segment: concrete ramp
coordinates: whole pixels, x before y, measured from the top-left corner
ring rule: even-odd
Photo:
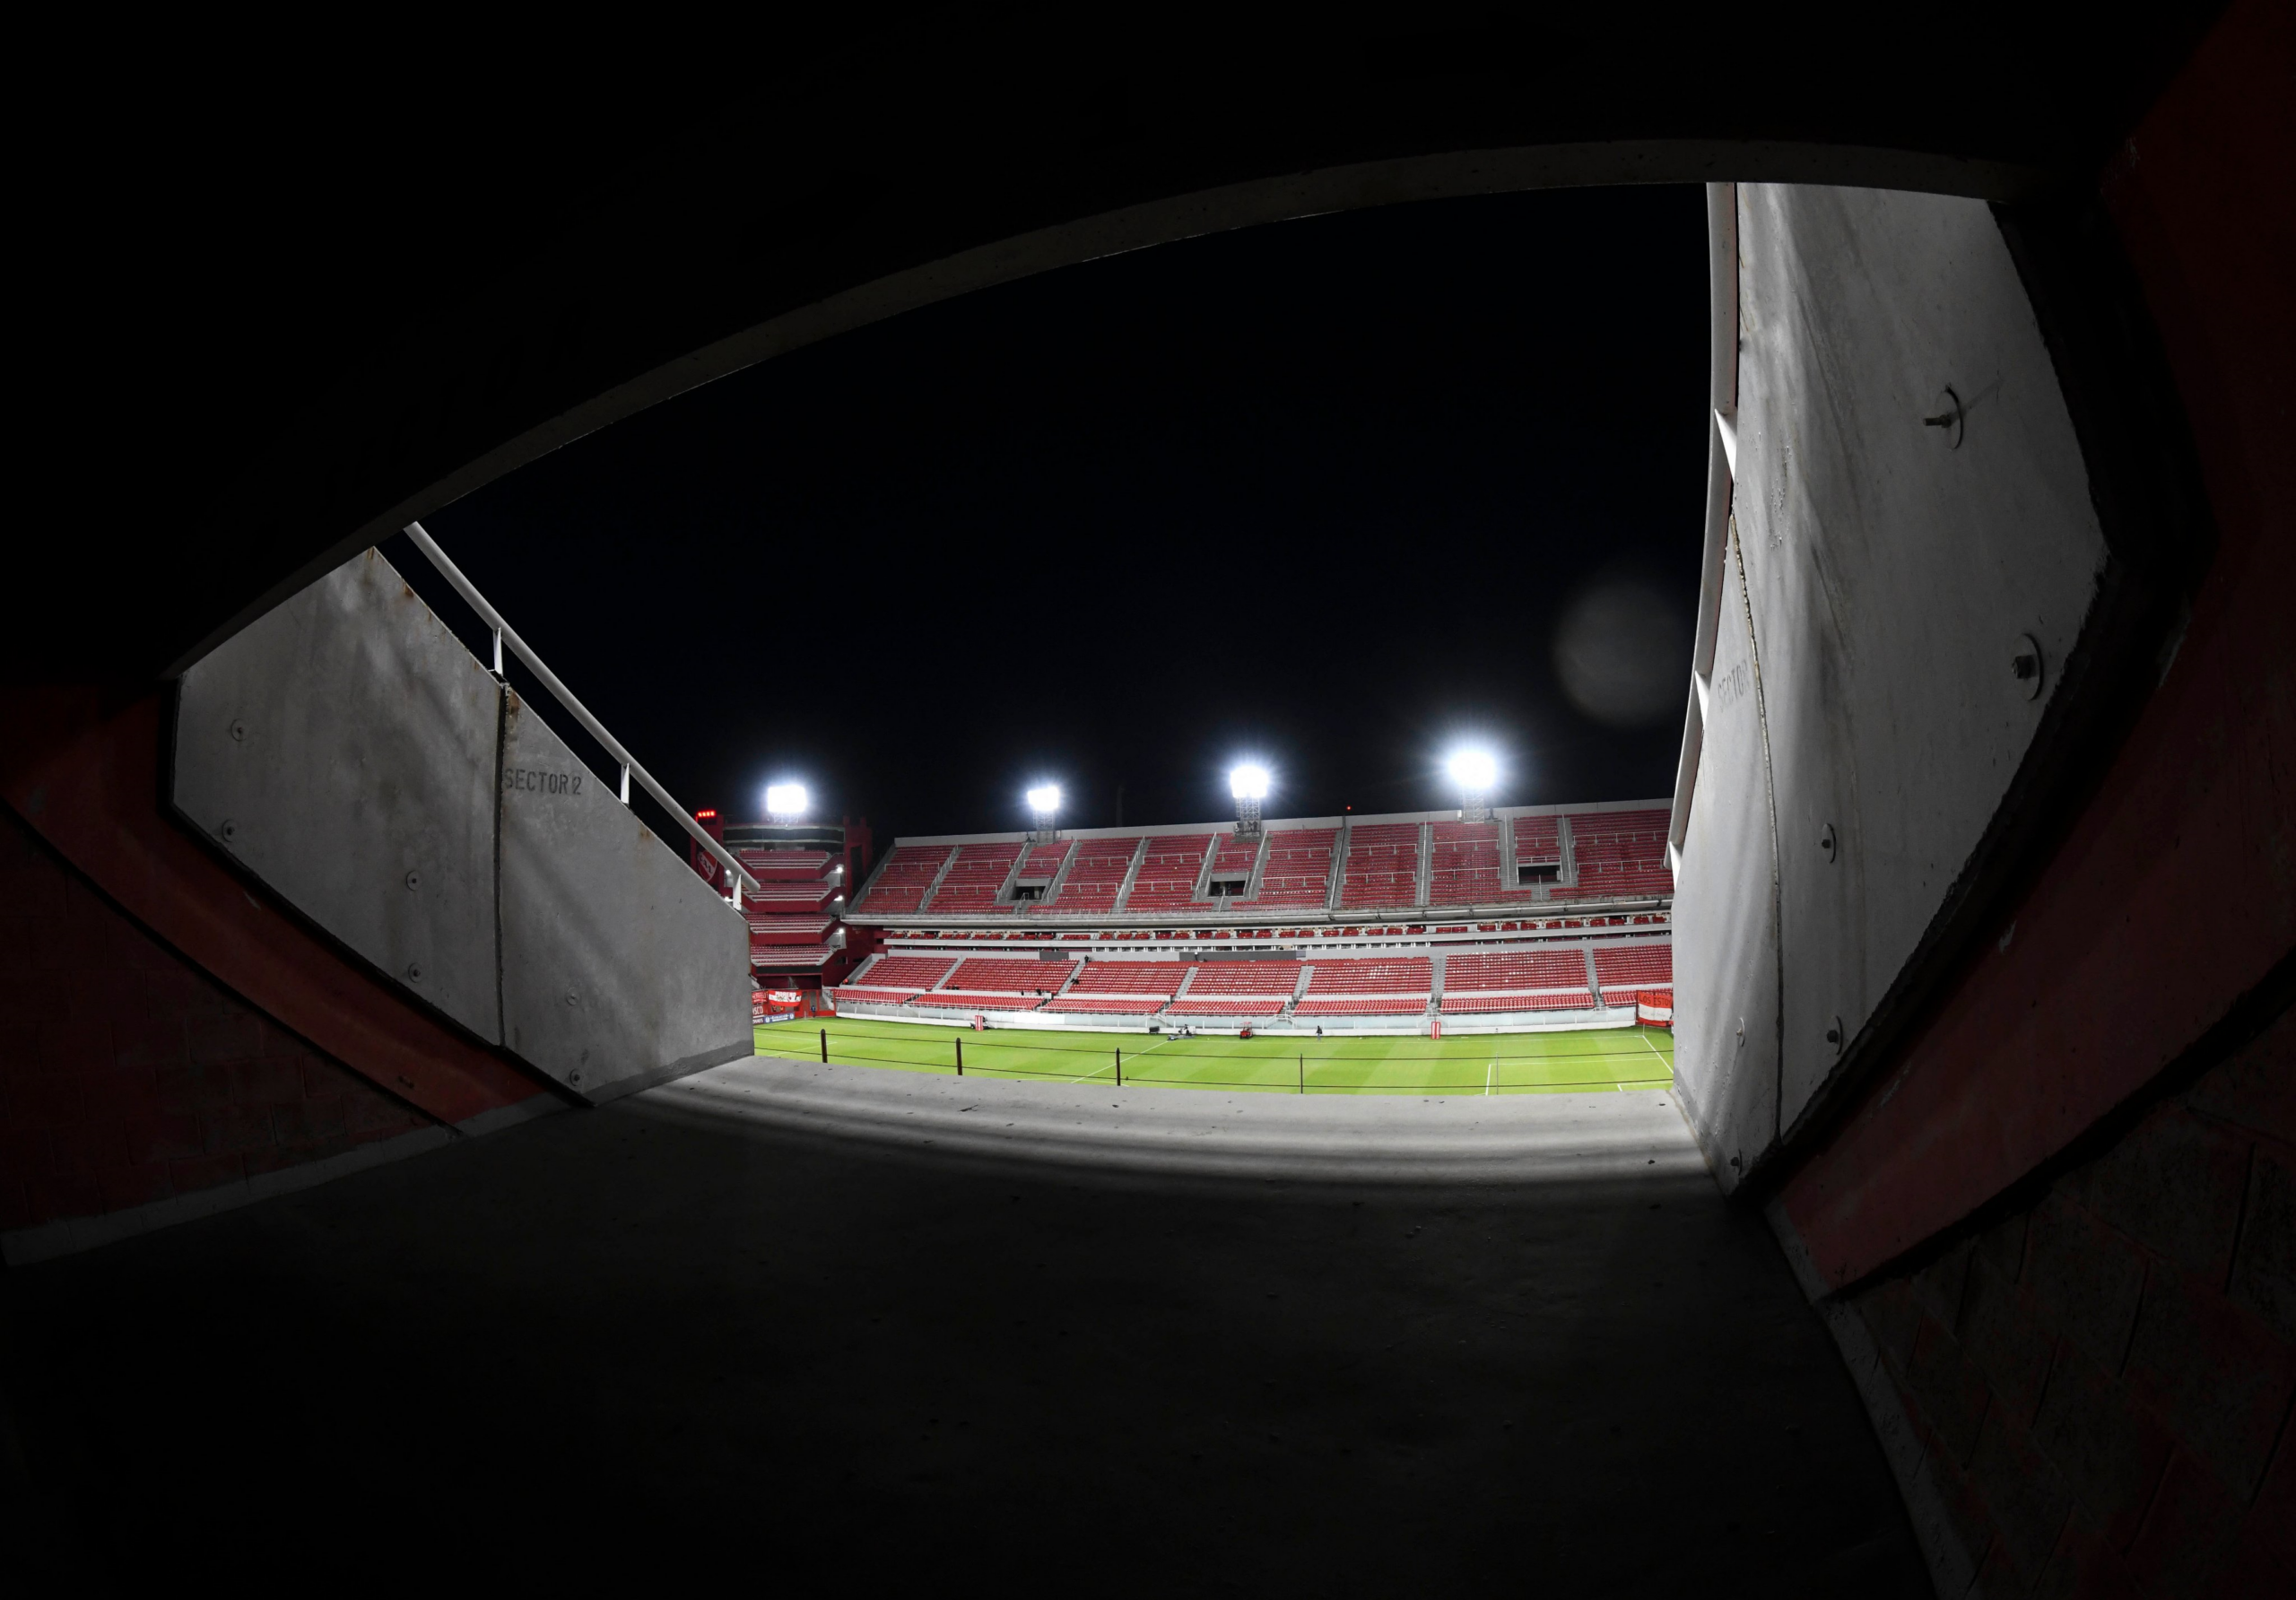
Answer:
[[[651,832],[535,713],[465,648],[378,552],[370,549],[261,618],[187,671],[178,688],[169,797],[181,818],[221,851],[415,1000],[586,1100],[601,1100],[750,1052],[746,930],[741,917]]]

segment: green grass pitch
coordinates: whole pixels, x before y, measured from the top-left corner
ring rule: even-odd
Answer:
[[[825,1027],[830,1063],[953,1074],[960,1041],[966,1075],[1057,1082],[1114,1083],[1119,1050],[1124,1083],[1292,1093],[1496,1094],[1605,1091],[1671,1087],[1673,1035],[1655,1028],[1452,1037],[1196,1037],[1000,1030],[842,1017],[756,1027],[759,1054],[818,1061]]]

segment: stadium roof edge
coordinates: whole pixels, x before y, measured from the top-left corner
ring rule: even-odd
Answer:
[[[1267,832],[1338,828],[1345,824],[1387,825],[1459,821],[1459,807],[1386,813],[1347,813],[1336,816],[1265,819],[1261,830]],[[1672,811],[1671,796],[1653,799],[1493,807],[1493,817],[1580,815],[1621,811]],[[1234,829],[1234,818],[1209,822],[1099,828],[1060,828],[1059,836],[1069,839],[1133,838],[1223,831]],[[1031,834],[1025,827],[979,833],[897,837],[891,847],[966,844],[1024,842]]]

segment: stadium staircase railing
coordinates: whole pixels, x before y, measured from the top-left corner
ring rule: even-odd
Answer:
[[[418,521],[407,524],[403,533],[493,632],[492,670],[499,680],[503,675],[506,644],[580,726],[621,765],[620,800],[627,806],[633,778],[705,851],[723,865],[735,887],[731,899],[738,909],[744,888],[754,893],[761,890],[760,883],[723,843],[713,838],[635,759],[579,701],[452,561]]]

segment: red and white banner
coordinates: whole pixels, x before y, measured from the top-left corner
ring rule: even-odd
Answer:
[[[1670,1029],[1673,1018],[1672,990],[1638,991],[1636,997],[1637,1020],[1639,1023]]]
[[[803,1004],[804,996],[803,991],[792,989],[776,989],[765,991],[767,1001],[776,1006],[796,1007]]]

